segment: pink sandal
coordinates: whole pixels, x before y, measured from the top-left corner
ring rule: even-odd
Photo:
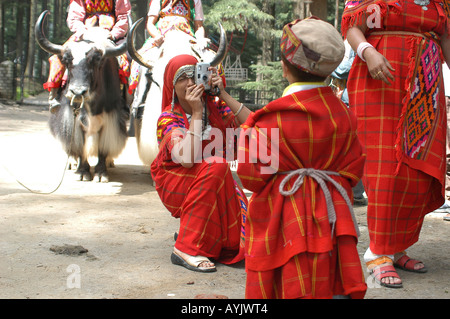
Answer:
[[[391,259],[385,256],[383,256],[376,259],[366,263],[371,276],[373,276],[375,282],[381,286],[392,288],[401,288],[403,287],[402,283],[394,283],[394,284],[382,282],[384,278],[392,277],[400,279],[400,277],[394,267]]]
[[[393,284],[389,283],[382,282],[382,279],[389,277],[392,277],[400,279],[400,278],[395,269],[392,265],[387,264],[383,265],[377,266],[371,270],[371,275],[373,275],[376,282],[378,284],[385,287],[392,288],[401,288],[403,287],[402,283]]]
[[[425,273],[429,270],[424,266],[423,268],[417,269],[413,268],[418,264],[422,264],[424,263],[418,260],[412,259],[405,254],[394,263],[395,267],[402,269],[406,271],[414,272],[419,273]]]

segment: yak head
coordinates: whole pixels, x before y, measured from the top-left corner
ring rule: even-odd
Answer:
[[[69,41],[64,45],[60,45],[52,43],[45,37],[43,30],[43,21],[48,13],[48,11],[44,11],[37,20],[35,28],[36,41],[44,51],[59,56],[61,61],[66,68],[68,73],[68,80],[66,93],[66,97],[71,101],[90,100],[98,85],[99,74],[100,70],[109,58],[118,56],[126,52],[127,48],[126,40],[122,44],[116,46],[113,42],[107,39],[107,30],[100,28],[91,28],[83,37],[83,41]]]

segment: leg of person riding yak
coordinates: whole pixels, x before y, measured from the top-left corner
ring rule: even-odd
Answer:
[[[129,0],[117,0],[112,2],[85,0],[71,0],[68,11],[67,24],[70,30],[73,34],[66,43],[81,40],[84,34],[89,31],[90,27],[98,26],[106,29],[110,31],[108,37],[112,41],[116,42],[125,37],[128,30],[128,16],[131,11],[131,5]],[[58,55],[54,55],[49,59],[50,65],[50,70],[48,80],[43,87],[49,91],[49,109],[53,114],[61,107],[58,94],[59,90],[64,84],[64,75],[66,70]],[[119,66],[119,75],[123,84],[127,84],[130,73],[130,68],[127,56],[124,54],[118,58]]]
[[[55,113],[59,109],[61,105],[58,99],[58,92],[61,86],[62,86],[63,78],[65,72],[65,68],[57,55],[54,55],[49,58],[50,68],[48,81],[44,85],[44,89],[47,89],[49,92],[49,109],[51,113]]]

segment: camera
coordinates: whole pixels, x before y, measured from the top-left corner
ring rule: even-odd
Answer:
[[[196,85],[203,84],[205,88],[205,92],[211,90],[209,83],[210,76],[212,72],[207,69],[211,66],[209,65],[211,64],[207,63],[200,62],[196,64],[194,76]]]

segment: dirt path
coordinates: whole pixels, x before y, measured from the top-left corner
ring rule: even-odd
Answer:
[[[49,114],[44,106],[22,106],[0,104],[0,254],[0,298],[163,298],[193,298],[199,294],[216,294],[238,299],[244,297],[245,275],[244,262],[232,267],[218,264],[218,272],[210,274],[195,273],[170,263],[170,254],[174,243],[172,234],[177,231],[178,221],[172,218],[161,203],[151,182],[148,168],[142,165],[138,157],[134,138],[130,138],[125,151],[116,162],[116,167],[110,170],[110,183],[79,182],[72,171],[67,171],[59,189],[51,195],[35,194],[25,189],[16,182],[16,177],[33,190],[49,191],[57,186],[62,176],[66,161],[66,157],[49,133],[46,122]],[[412,256],[422,259],[430,270],[426,275],[400,271],[405,288],[396,290],[375,287],[368,290],[366,298],[446,298],[450,298],[450,257],[448,248],[450,244],[450,223],[442,221],[442,216],[432,215],[426,218],[420,242],[410,250]],[[365,208],[355,208],[362,233],[359,246],[361,257],[368,243],[365,215]]]

